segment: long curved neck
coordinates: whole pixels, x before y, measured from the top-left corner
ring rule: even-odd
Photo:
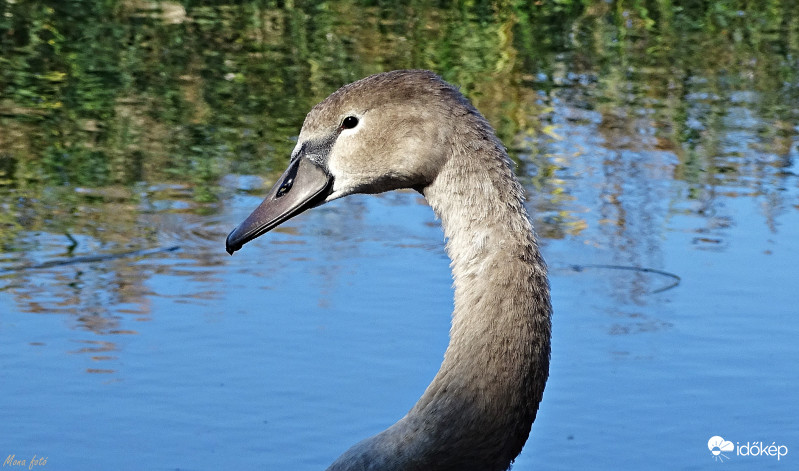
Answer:
[[[537,246],[532,227],[522,202],[522,190],[512,173],[504,150],[492,134],[456,148],[432,184],[422,191],[443,225],[454,279],[455,301],[450,340],[441,368],[421,398],[406,416],[387,430],[356,445],[338,459],[328,470],[360,469],[403,470],[505,470],[519,453],[527,438],[541,399],[548,374],[550,348],[551,310],[546,268]]]

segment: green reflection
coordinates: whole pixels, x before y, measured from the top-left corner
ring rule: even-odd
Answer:
[[[596,128],[608,149],[659,149],[674,153],[678,160],[673,177],[689,183],[696,198],[717,187],[764,175],[725,140],[729,130],[742,126],[735,109],[743,109],[758,121],[757,151],[776,155],[771,166],[787,166],[797,124],[799,35],[799,3],[792,0],[753,2],[738,0],[675,2],[669,0],[466,1],[219,2],[211,1],[0,1],[0,235],[6,250],[14,247],[17,233],[24,228],[91,233],[82,216],[87,206],[104,215],[95,219],[111,228],[135,224],[113,210],[106,195],[89,201],[74,188],[128,188],[130,210],[136,212],[137,185],[176,183],[189,189],[185,197],[194,211],[215,211],[224,195],[219,179],[228,174],[269,174],[283,168],[307,109],[341,85],[374,72],[398,68],[430,68],[461,87],[493,124],[520,166],[519,172],[537,192],[535,204],[547,217],[543,233],[553,238],[580,232],[586,225],[570,206],[573,190],[561,173],[578,158],[554,154],[553,145],[559,141],[556,102],[564,88],[572,90],[576,105],[601,115]],[[776,171],[764,178],[780,179]]]

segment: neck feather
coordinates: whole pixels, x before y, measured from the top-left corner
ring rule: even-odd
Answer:
[[[505,470],[519,453],[527,438],[541,399],[548,374],[550,348],[551,312],[546,267],[538,249],[532,227],[523,204],[523,192],[511,171],[508,157],[497,139],[488,134],[484,139],[471,141],[469,146],[457,146],[434,181],[422,191],[442,223],[454,279],[455,299],[450,340],[441,368],[419,401],[405,417],[384,432],[354,446],[328,469],[479,470]]]
[[[411,413],[435,414],[437,403],[451,401],[447,396],[458,395],[462,408],[451,417],[460,428],[452,431],[461,439],[473,441],[478,454],[473,460],[485,460],[476,469],[506,469],[524,445],[535,417],[548,375],[551,331],[551,308],[545,263],[540,254],[529,218],[523,204],[523,190],[512,173],[508,158],[498,141],[487,140],[479,153],[455,155],[444,168],[434,184],[424,193],[443,224],[454,280],[455,298],[450,341],[441,369]],[[449,426],[444,420],[440,427]]]

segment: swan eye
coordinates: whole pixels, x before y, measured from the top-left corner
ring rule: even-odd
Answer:
[[[357,118],[353,116],[346,116],[342,122],[341,127],[343,129],[351,129],[355,127],[356,127],[359,122],[358,118]]]

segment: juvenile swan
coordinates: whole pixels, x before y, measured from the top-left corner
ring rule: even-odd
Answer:
[[[355,193],[376,193],[409,187],[422,193],[442,223],[454,278],[455,298],[449,344],[439,371],[414,407],[399,421],[381,433],[357,443],[334,462],[327,470],[506,470],[520,452],[530,432],[548,376],[551,328],[551,309],[547,274],[523,200],[523,190],[513,175],[506,151],[483,116],[451,85],[429,71],[403,70],[374,75],[343,87],[309,111],[287,169],[258,208],[227,237],[226,246],[230,254],[276,226],[310,208]]]

